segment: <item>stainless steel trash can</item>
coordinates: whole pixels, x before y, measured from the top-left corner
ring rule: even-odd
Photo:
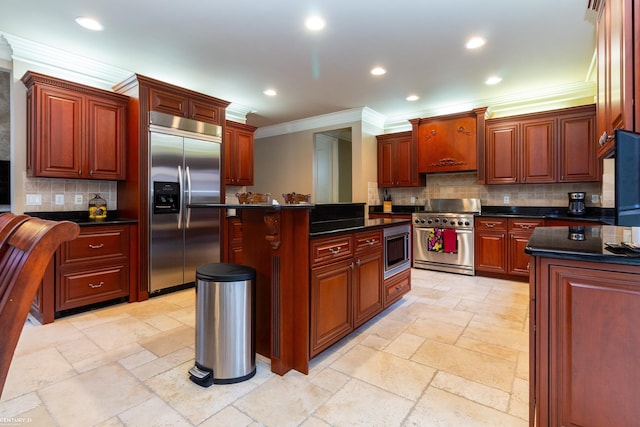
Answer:
[[[212,263],[202,265],[196,269],[196,313],[195,366],[189,370],[190,380],[206,388],[212,384],[228,384],[244,381],[254,376],[256,372],[255,357],[255,283],[256,272],[253,268],[237,264]]]

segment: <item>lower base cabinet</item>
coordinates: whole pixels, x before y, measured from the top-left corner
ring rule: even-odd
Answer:
[[[80,235],[76,239],[62,244],[58,249],[48,267],[37,295],[32,304],[31,314],[44,324],[52,322],[56,314],[63,311],[130,296],[130,275],[131,264],[130,260],[131,226],[126,224],[118,225],[94,225],[81,227]]]
[[[537,257],[532,259],[535,266],[531,279],[530,366],[530,426],[627,426],[638,425],[640,410],[638,399],[640,340],[640,267],[634,266],[551,258]]]
[[[410,290],[410,269],[392,276],[393,280],[388,282],[383,279],[384,265],[384,253],[382,243],[382,229],[377,229],[333,237],[311,240],[310,300],[310,356],[315,356],[347,335],[373,317]]]

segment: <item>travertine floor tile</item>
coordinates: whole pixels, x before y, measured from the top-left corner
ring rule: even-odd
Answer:
[[[102,422],[140,403],[153,397],[148,388],[141,383],[127,371],[118,364],[110,364],[56,383],[41,389],[39,393],[43,401],[55,420],[62,426],[86,426]]]
[[[412,407],[414,402],[359,380],[353,379],[336,393],[323,405],[314,414],[332,426],[345,426],[388,427],[399,426]]]
[[[165,426],[169,427],[176,426],[188,425],[188,421],[185,419],[163,400],[157,397],[153,397],[129,409],[124,411],[117,417],[122,421],[124,425],[133,426]]]

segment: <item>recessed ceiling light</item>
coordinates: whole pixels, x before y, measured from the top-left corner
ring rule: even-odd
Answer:
[[[96,20],[92,18],[86,17],[77,17],[75,20],[78,24],[85,28],[95,31],[100,31],[104,29],[104,27]]]
[[[406,97],[406,100],[409,101],[416,101],[420,98],[416,95],[410,95]]]
[[[502,80],[503,79],[497,76],[493,76],[491,77],[490,77],[484,82],[488,85],[494,85],[500,83]]]
[[[306,27],[310,30],[314,31],[318,31],[324,28],[326,24],[325,20],[322,17],[318,16],[310,16],[305,22]]]
[[[277,94],[276,90],[272,89],[267,89],[263,91],[264,94],[268,96],[273,96],[277,95]]]
[[[478,48],[482,46],[486,43],[485,39],[481,37],[472,37],[472,38],[468,40],[465,46],[468,49],[474,49]]]
[[[383,75],[387,72],[386,71],[384,68],[380,67],[375,67],[370,71],[372,75],[378,76]]]

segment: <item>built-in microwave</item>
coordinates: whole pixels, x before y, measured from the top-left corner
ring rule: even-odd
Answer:
[[[388,278],[401,271],[411,267],[411,224],[403,224],[401,225],[384,228],[383,232],[384,254],[384,279]]]

